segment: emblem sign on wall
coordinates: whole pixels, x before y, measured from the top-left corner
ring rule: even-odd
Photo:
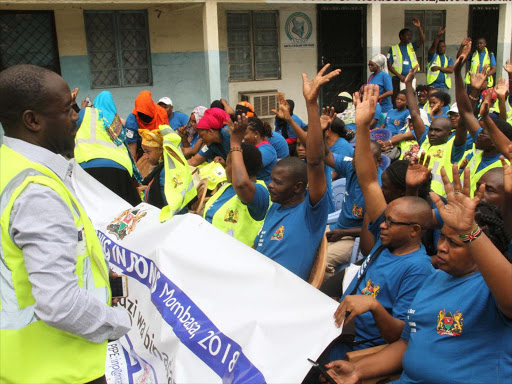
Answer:
[[[305,12],[298,11],[294,12],[281,12],[281,41],[283,49],[314,49],[316,45],[316,29],[315,16],[313,12]]]

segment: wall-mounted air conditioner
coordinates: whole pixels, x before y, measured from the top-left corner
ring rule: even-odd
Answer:
[[[247,101],[253,106],[255,113],[258,117],[263,119],[267,118],[271,118],[275,116],[270,110],[278,108],[277,99],[277,90],[271,90],[269,91],[240,92],[239,93],[239,101]]]

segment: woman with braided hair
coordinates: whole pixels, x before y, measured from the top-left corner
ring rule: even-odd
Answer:
[[[440,271],[427,278],[411,304],[401,338],[375,354],[354,363],[336,361],[327,365],[328,372],[338,383],[355,383],[360,380],[388,374],[402,369],[403,373],[397,383],[470,383],[508,382],[512,376],[512,350],[510,346],[512,333],[512,265],[503,255],[510,239],[499,211],[487,203],[480,203],[485,189],[483,184],[473,200],[470,196],[470,174],[468,168],[464,172],[464,187],[461,187],[458,165],[453,164],[453,185],[449,181],[445,169],[441,171],[448,201],[446,205],[436,193],[430,194],[444,222],[436,256]]]

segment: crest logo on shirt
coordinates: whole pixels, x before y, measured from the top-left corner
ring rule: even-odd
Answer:
[[[174,189],[181,185],[183,185],[183,182],[180,176],[178,175],[174,175],[172,179]]]
[[[284,232],[285,228],[284,226],[280,226],[274,233],[270,239],[271,240],[275,240],[280,241],[282,240],[284,236]]]
[[[373,297],[375,299],[380,289],[380,285],[373,284],[371,279],[369,279],[366,284],[365,288],[361,290],[361,293],[364,295],[368,295]]]
[[[362,218],[363,216],[363,207],[358,207],[354,202],[353,206],[352,213],[354,217],[358,218]]]
[[[146,217],[147,212],[137,208],[131,208],[126,210],[122,213],[116,218],[107,226],[107,230],[111,233],[115,235],[119,240],[122,240],[133,231],[137,222],[141,220],[145,215]]]
[[[228,209],[225,214],[224,219],[225,222],[227,222],[236,224],[238,221],[239,213],[238,209],[232,210],[233,209]]]
[[[438,149],[433,153],[431,153],[431,157],[436,158],[442,159],[441,158],[443,157],[444,153],[444,148],[440,148]]]
[[[450,312],[446,312],[444,309],[439,312],[437,320],[437,331],[439,335],[459,336],[462,332],[463,321],[464,319],[461,312],[457,311],[453,314]]]

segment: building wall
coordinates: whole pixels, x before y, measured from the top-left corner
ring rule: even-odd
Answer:
[[[277,80],[229,82],[229,99],[230,105],[234,106],[239,99],[239,92],[277,90],[284,93],[288,99],[293,99],[295,102],[295,113],[304,120],[306,121],[307,117],[305,104],[302,92],[302,79],[301,75],[304,71],[310,78],[315,75],[317,70],[317,46],[312,49],[280,49],[281,59],[281,79]],[[268,5],[260,4],[244,4],[223,4],[219,5],[218,13],[219,17],[219,38],[221,57],[221,70],[223,83],[228,78],[227,55],[227,34],[226,11],[231,10],[276,10],[280,12],[279,26],[281,30],[287,20],[283,20],[282,13],[286,11],[304,11],[312,13],[313,30],[316,30],[316,5],[306,5],[300,4],[288,5],[272,4]]]

